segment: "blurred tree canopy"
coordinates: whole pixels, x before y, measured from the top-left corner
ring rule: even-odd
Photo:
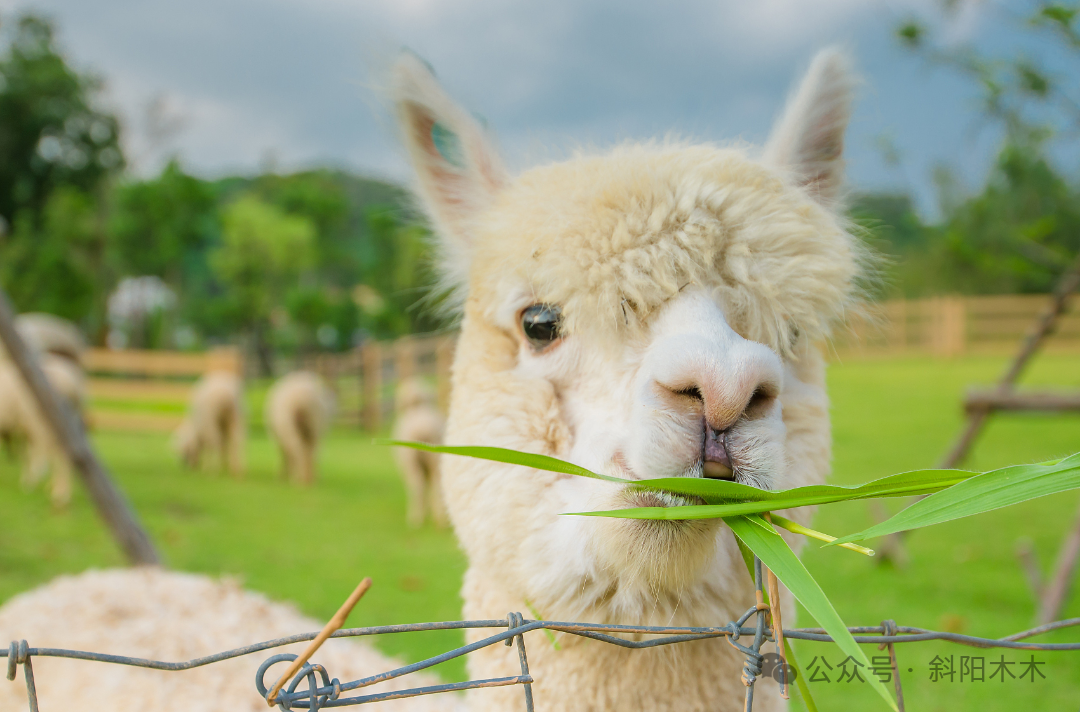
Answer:
[[[102,344],[108,335],[107,300],[122,279],[141,276],[159,277],[176,298],[165,318],[163,345],[188,348],[240,340],[252,346],[268,369],[275,351],[346,350],[364,338],[387,338],[439,329],[427,230],[420,225],[403,188],[330,168],[208,180],[187,173],[179,159],[168,162],[157,176],[141,177],[124,172],[120,122],[102,104],[99,79],[73,68],[58,47],[50,21],[32,14],[0,23],[0,280],[20,309],[49,311],[80,322],[92,340]],[[900,41],[929,63],[962,72],[982,91],[986,116],[1003,130],[997,161],[977,193],[964,195],[946,169],[938,172],[941,218],[928,224],[904,193],[857,196],[850,212],[877,249],[889,257],[881,296],[1048,291],[1065,265],[1080,251],[1080,188],[1075,170],[1047,157],[1080,155],[1075,127],[1080,126],[1078,4],[1036,2],[1020,23],[1021,28],[1061,47],[1074,64],[1065,76],[1028,57],[996,57],[939,42],[933,23],[910,20],[896,30]]]
[[[104,299],[99,293],[108,279],[105,261],[106,233],[102,224],[101,198],[109,179],[124,165],[119,143],[119,126],[115,117],[95,105],[100,86],[97,78],[71,70],[57,49],[51,24],[40,17],[25,14],[4,30],[0,51],[0,227],[5,228],[0,247],[0,278],[18,305],[24,309],[47,310],[101,328]]]
[[[938,40],[939,31],[926,21],[911,19],[897,27],[899,42],[933,65],[950,68],[969,78],[981,93],[985,116],[1002,130],[1001,148],[980,192],[966,197],[960,194],[948,169],[939,169],[937,179],[942,218],[938,224],[923,224],[907,195],[863,195],[854,200],[852,216],[877,236],[876,247],[892,259],[885,271],[887,291],[916,297],[947,292],[972,293],[1048,292],[1080,251],[1080,186],[1075,166],[1051,163],[1050,155],[1076,157],[1080,150],[1076,129],[1080,122],[1080,35],[1080,3],[1033,2],[1015,24],[1024,35],[1055,48],[1065,65],[1054,68],[1030,55],[1005,56],[987,55],[970,45],[954,46]],[[958,8],[955,0],[941,2],[946,17]]]
[[[108,333],[107,300],[122,278],[158,276],[177,297],[167,322],[178,337],[164,339],[165,345],[190,347],[242,338],[254,347],[268,369],[274,350],[349,349],[362,338],[386,338],[439,328],[439,322],[420,306],[431,283],[425,266],[427,231],[416,224],[403,188],[333,169],[206,180],[187,173],[178,160],[172,160],[155,176],[143,178],[124,173],[120,122],[102,105],[100,79],[74,69],[58,47],[50,20],[26,14],[0,24],[0,281],[19,309],[48,311],[79,322],[94,342],[104,342]]]

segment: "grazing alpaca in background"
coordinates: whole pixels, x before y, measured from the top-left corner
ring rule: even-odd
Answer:
[[[394,456],[406,488],[408,500],[407,520],[410,526],[420,527],[429,511],[435,524],[441,527],[446,525],[447,519],[441,488],[441,480],[439,468],[439,454],[404,448],[395,448]],[[445,427],[445,420],[436,405],[436,394],[422,379],[405,379],[398,387],[395,400],[396,419],[392,432],[393,439],[436,444],[441,444]]]
[[[850,109],[852,79],[844,56],[829,50],[816,58],[758,161],[739,150],[669,143],[625,145],[605,155],[585,155],[510,177],[481,126],[445,94],[423,62],[410,56],[397,65],[393,93],[424,205],[437,229],[444,279],[463,307],[446,438],[447,444],[497,446],[550,455],[620,478],[723,477],[760,487],[785,488],[823,482],[830,464],[830,432],[821,345],[849,306],[856,269],[855,245],[837,208],[842,179],[842,141]],[[493,618],[532,607],[547,620],[711,627],[737,618],[755,597],[732,533],[719,521],[646,521],[560,516],[564,513],[689,502],[681,497],[633,490],[611,483],[446,455],[442,462],[447,507],[469,564],[462,592],[465,619]],[[743,709],[742,655],[722,638],[645,650],[630,650],[565,635],[558,650],[538,632],[526,634],[536,708],[564,712],[607,710],[709,712]],[[516,651],[497,645],[469,655],[469,672],[477,679],[515,674]],[[519,710],[521,690],[501,688],[468,693],[472,712]],[[777,684],[766,679],[755,697],[755,711],[783,709]],[[786,515],[805,523],[812,512],[802,509]],[[786,622],[795,613],[790,596],[784,598]],[[466,631],[469,642],[485,632]]]
[[[265,412],[266,427],[278,445],[282,456],[282,472],[284,477],[308,486],[314,482],[316,475],[316,459],[319,441],[331,422],[334,409],[334,396],[316,374],[304,371],[297,371],[288,374],[275,383],[268,394]]]
[[[81,368],[83,354],[86,349],[86,343],[80,330],[71,321],[46,313],[25,313],[16,317],[16,326],[26,343],[43,354],[47,353],[65,358]]]
[[[244,471],[244,451],[247,429],[246,412],[243,402],[243,383],[237,375],[227,372],[212,372],[204,375],[197,383],[191,394],[187,415],[175,432],[173,438],[173,446],[187,467],[195,469],[200,467],[204,452],[219,453],[220,468],[235,476],[242,476]]]
[[[24,450],[21,480],[24,487],[33,487],[51,473],[51,500],[54,507],[63,508],[69,504],[72,496],[72,466],[38,404],[19,372],[12,363],[0,360],[0,434],[10,442],[12,451]],[[66,401],[75,413],[81,416],[85,409],[85,392],[83,372],[79,366],[67,358],[45,353],[38,361],[46,378],[59,397]]]
[[[674,144],[627,145],[601,156],[581,156],[510,178],[480,125],[447,97],[421,61],[407,57],[396,67],[394,95],[422,197],[438,233],[446,285],[454,290],[464,315],[455,358],[447,443],[506,447],[547,454],[623,478],[720,477],[777,489],[823,482],[830,465],[830,434],[822,344],[851,301],[857,251],[837,208],[842,179],[842,140],[850,109],[852,80],[843,55],[829,51],[816,58],[758,161],[739,150]],[[495,619],[531,608],[548,620],[714,627],[728,623],[752,605],[755,597],[733,537],[721,521],[642,521],[559,516],[589,510],[686,503],[682,497],[637,491],[612,483],[448,456],[441,462],[449,514],[469,564],[462,591],[466,619]],[[114,584],[54,584],[22,596],[0,610],[0,636],[51,645],[173,659],[189,657],[190,632],[240,631],[232,640],[250,643],[280,630],[262,621],[251,627],[236,623],[240,611],[223,592],[190,593],[161,570],[119,573]],[[537,711],[720,712],[743,709],[742,655],[721,638],[653,649],[629,650],[563,634],[557,649],[538,631],[526,634]],[[182,675],[41,660],[38,687],[47,695],[52,678],[71,692],[51,706],[62,708],[78,697],[80,709],[190,710],[189,697],[212,689],[214,709],[244,694],[261,710],[248,678],[211,665],[200,672],[199,685],[171,691],[161,685]],[[518,675],[517,651],[499,644],[468,656],[472,677]],[[521,710],[519,686],[470,691],[471,712]],[[273,393],[266,422],[297,428],[283,382]],[[757,712],[785,709],[774,681],[762,679],[754,701]],[[390,661],[368,658],[369,669],[327,667],[343,680],[390,669]],[[455,699],[437,696],[400,701],[400,709],[452,708]],[[135,592],[133,603],[121,609],[109,585],[119,593]],[[804,524],[812,514],[804,508],[785,515]],[[792,598],[784,596],[785,620],[794,621]],[[204,653],[225,647],[215,636]],[[470,642],[487,633],[470,629]]]

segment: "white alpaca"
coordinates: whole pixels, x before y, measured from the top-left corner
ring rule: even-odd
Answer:
[[[25,452],[21,478],[23,486],[28,488],[37,485],[51,471],[51,500],[54,507],[63,508],[69,504],[72,493],[72,475],[70,462],[57,441],[55,434],[21,375],[12,363],[0,361],[0,432],[17,450],[16,443],[24,445]],[[81,416],[84,410],[84,382],[82,370],[67,358],[46,353],[38,362],[47,380],[59,397],[66,401],[76,414]]]
[[[334,408],[333,395],[316,374],[304,371],[297,371],[288,374],[276,382],[267,396],[265,415],[266,426],[281,451],[283,476],[306,485],[312,484],[316,476],[316,459],[319,442],[324,432],[330,425]]]
[[[845,57],[832,50],[817,57],[758,161],[739,150],[669,143],[621,146],[605,156],[583,155],[510,178],[480,124],[448,98],[422,62],[408,57],[397,66],[394,93],[423,203],[437,229],[447,286],[455,290],[462,309],[446,443],[497,446],[557,456],[596,471],[633,479],[673,476],[728,477],[760,487],[783,488],[823,482],[829,467],[830,439],[821,345],[850,302],[856,268],[855,243],[835,210],[842,182],[842,138],[849,114],[852,80]],[[720,521],[665,522],[559,516],[563,513],[688,502],[680,497],[632,492],[614,484],[458,457],[444,457],[442,466],[448,513],[470,563],[462,591],[465,619],[493,618],[532,607],[547,620],[712,627],[736,619],[755,599],[733,536]],[[565,635],[556,650],[539,632],[526,635],[537,710],[717,711],[742,709],[741,655],[722,638],[648,650],[630,650]],[[495,645],[469,656],[469,672],[475,678],[512,675],[518,660],[513,649]],[[468,693],[472,712],[519,710],[521,690],[502,688]],[[777,684],[766,679],[755,697],[755,711],[783,709]],[[785,598],[785,621],[793,621],[794,606]],[[804,509],[788,515],[804,523],[811,513]]]
[[[764,487],[785,488],[824,481],[830,460],[829,420],[821,345],[850,302],[857,252],[835,209],[842,181],[842,137],[849,114],[852,81],[844,58],[834,51],[818,55],[758,161],[737,150],[673,144],[632,145],[509,176],[478,122],[447,97],[421,62],[408,57],[397,66],[394,91],[407,145],[418,172],[420,194],[439,234],[447,285],[455,289],[464,315],[455,360],[447,443],[501,446],[558,456],[591,469],[631,478],[723,476]],[[732,535],[720,521],[639,521],[559,516],[563,513],[687,501],[679,497],[631,492],[615,484],[448,456],[442,466],[449,515],[470,563],[462,591],[465,618],[496,618],[532,608],[548,620],[675,625],[724,625],[752,605],[754,595]],[[526,634],[537,711],[603,710],[692,712],[742,709],[741,656],[723,638],[637,651],[561,634],[558,650],[539,632]],[[72,666],[63,681],[95,704],[123,692],[125,704],[158,709],[190,709],[179,692],[162,700],[153,684],[129,676],[113,687],[98,666]],[[36,633],[54,645],[115,650],[112,627],[99,624],[112,602],[96,600],[81,616],[58,616]],[[135,612],[145,644],[136,653],[165,658],[184,638],[169,607],[158,613]],[[470,655],[469,672],[476,678],[518,675],[516,651],[496,645]],[[469,692],[472,712],[522,710],[519,686]],[[212,595],[190,607],[184,630],[210,631],[229,618]],[[758,712],[785,709],[775,684],[763,679],[754,702]],[[216,690],[251,684],[237,677],[213,677]],[[48,607],[40,591],[24,598],[30,608]],[[73,604],[83,593],[78,587],[58,597]],[[785,515],[804,523],[812,513],[802,509]],[[10,638],[27,637],[17,625],[3,631]],[[792,601],[786,596],[785,621],[794,621]],[[61,634],[78,628],[77,646]]]
[[[405,486],[408,499],[407,522],[414,527],[421,526],[428,511],[437,526],[445,526],[447,519],[441,488],[438,454],[404,448],[395,448],[394,455]],[[393,439],[441,444],[445,427],[445,419],[436,407],[434,391],[422,381],[414,378],[403,381],[398,387],[396,395],[396,419],[392,432]]]
[[[187,415],[173,435],[173,445],[184,463],[191,468],[199,468],[204,452],[220,453],[220,467],[235,476],[242,476],[244,469],[244,448],[247,427],[243,397],[243,387],[241,379],[231,372],[211,372],[204,375],[195,386],[190,397]]]
[[[81,366],[83,353],[87,346],[79,329],[68,320],[46,313],[25,313],[16,317],[16,327],[27,344],[41,353],[49,353],[66,358],[75,364]]]

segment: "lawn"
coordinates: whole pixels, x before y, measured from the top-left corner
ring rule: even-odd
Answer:
[[[243,482],[179,469],[162,434],[97,432],[95,442],[174,569],[241,575],[247,586],[293,602],[314,618],[328,618],[361,576],[370,575],[376,584],[348,622],[361,625],[455,619],[460,613],[458,590],[465,563],[450,533],[429,527],[416,531],[404,527],[404,493],[385,448],[370,445],[370,436],[341,428],[331,434],[322,455],[322,481],[314,488],[302,491],[279,480],[275,451],[257,426],[249,445],[249,474]],[[908,625],[997,637],[1029,626],[1035,608],[1014,554],[1017,539],[1030,537],[1047,569],[1066,526],[1073,520],[1079,496],[1072,493],[917,532],[908,539],[911,562],[903,569],[888,568],[850,552],[809,547],[803,557],[849,624],[873,625],[886,618]],[[968,384],[994,382],[1005,362],[997,357],[852,362],[833,366],[829,377],[833,402],[836,482],[851,483],[934,464],[960,427],[959,397]],[[14,465],[0,459],[0,601],[62,573],[122,563],[81,492],[67,514],[52,514],[44,492],[21,493]],[[979,683],[930,681],[932,658],[952,655],[958,670],[961,655],[986,657],[986,676],[1001,653],[922,642],[898,647],[909,710],[1012,710],[1021,702],[1039,700],[1041,709],[1074,709],[1080,694],[1080,653],[1035,653],[1046,679]],[[980,469],[1051,458],[1080,450],[1080,417],[1001,416],[990,423],[968,465]],[[885,709],[863,682],[837,682],[833,671],[830,682],[811,683],[821,709]],[[384,637],[375,643],[383,650],[413,660],[451,648],[462,640],[454,631]],[[1080,358],[1048,355],[1038,359],[1025,383],[1080,387]],[[825,508],[816,519],[816,527],[837,534],[857,530],[872,522],[866,504],[852,503]],[[843,657],[834,646],[801,642],[796,649],[804,667],[816,656],[835,666]],[[446,679],[463,679],[464,668],[459,660],[439,670]],[[1080,635],[1076,630],[1045,637],[1061,643]],[[1031,654],[1007,651],[1005,661],[1027,661]],[[1064,614],[1080,616],[1080,592]],[[252,402],[251,414],[260,415],[260,404]],[[883,654],[870,646],[867,655]]]

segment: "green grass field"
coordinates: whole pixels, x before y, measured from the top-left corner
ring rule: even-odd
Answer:
[[[249,474],[243,482],[179,469],[163,435],[98,432],[94,440],[174,569],[241,576],[248,587],[294,602],[315,618],[328,618],[362,575],[372,576],[375,586],[349,620],[350,626],[455,619],[461,610],[458,592],[465,562],[450,532],[426,528],[415,532],[404,525],[404,495],[387,449],[371,445],[368,434],[335,430],[322,453],[322,481],[310,491],[288,486],[278,478],[276,453],[257,428],[249,447]],[[908,539],[911,561],[904,570],[877,566],[874,561],[846,551],[808,547],[803,558],[849,624],[873,625],[889,617],[901,624],[998,637],[1030,626],[1035,608],[1013,550],[1021,536],[1033,540],[1046,569],[1056,554],[1061,535],[1075,516],[1079,495],[1072,493],[917,532]],[[993,383],[1004,365],[1002,358],[966,358],[948,361],[925,359],[856,362],[833,366],[830,372],[835,441],[835,483],[854,483],[905,470],[933,466],[961,424],[960,395],[968,385]],[[81,492],[68,513],[53,514],[43,491],[24,493],[18,488],[16,467],[0,457],[0,601],[62,573],[122,563]],[[968,683],[929,680],[933,656],[984,656],[989,677],[992,660],[1027,661],[1031,653],[986,651],[922,642],[898,647],[908,710],[1014,710],[1022,702],[1039,701],[1039,709],[1075,710],[1080,699],[1080,653],[1034,653],[1046,680]],[[1080,452],[1080,417],[1000,416],[985,431],[968,466],[977,470]],[[836,681],[811,683],[820,709],[886,709],[865,683]],[[414,661],[457,645],[462,638],[451,631],[383,637],[375,643],[383,650]],[[1024,383],[1080,387],[1080,358],[1048,355],[1039,358]],[[872,522],[865,502],[826,507],[816,518],[816,527],[834,534],[849,533]],[[804,666],[818,655],[834,666],[844,657],[831,644],[799,643],[796,651]],[[460,660],[439,670],[446,679],[463,679]],[[1046,642],[1077,640],[1080,630],[1045,636]],[[1064,615],[1080,616],[1079,590]],[[261,405],[252,402],[252,415],[261,413]],[[884,654],[867,647],[868,656]],[[804,614],[799,624],[813,625]]]

